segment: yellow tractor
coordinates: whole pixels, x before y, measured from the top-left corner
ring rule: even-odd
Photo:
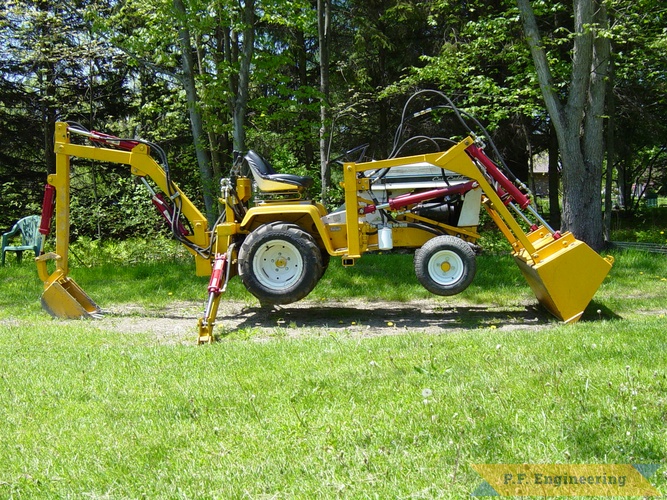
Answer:
[[[207,304],[198,326],[198,343],[212,343],[219,302],[230,278],[238,274],[245,287],[265,305],[289,304],[308,296],[324,273],[331,257],[341,257],[343,266],[353,266],[366,252],[413,249],[415,274],[424,288],[437,295],[454,295],[466,289],[475,277],[480,209],[484,208],[512,246],[512,255],[540,303],[557,318],[568,323],[578,320],[611,268],[614,259],[602,257],[570,233],[552,230],[535,209],[527,188],[487,155],[483,142],[472,133],[440,151],[400,157],[400,147],[384,160],[342,162],[344,205],[331,212],[308,195],[312,178],[274,172],[270,164],[254,151],[237,154],[229,176],[221,181],[222,214],[213,227],[171,179],[166,156],[159,146],[141,140],[121,138],[85,129],[79,125],[59,122],[55,132],[56,173],[48,176],[40,232],[48,235],[55,210],[55,251],[36,258],[40,278],[44,283],[42,306],[53,316],[65,318],[96,317],[103,311],[68,275],[70,180],[70,158],[82,158],[128,165],[132,174],[141,178],[174,235],[194,256],[197,275],[210,275]],[[47,271],[48,260],[55,260],[55,272]]]

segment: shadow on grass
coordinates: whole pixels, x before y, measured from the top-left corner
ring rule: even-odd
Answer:
[[[373,302],[333,302],[305,301],[273,308],[249,305],[239,301],[223,301],[218,312],[215,332],[218,339],[238,338],[335,334],[369,336],[408,333],[423,333],[440,334],[481,329],[495,329],[506,331],[525,329],[533,331],[562,324],[537,303],[528,305],[457,305],[425,300],[408,302],[377,301]],[[126,305],[104,311],[112,320],[126,318],[130,320],[129,327],[114,322],[114,330],[136,331],[143,329],[159,331],[192,329],[203,312],[203,305],[190,302],[182,302],[148,311],[141,306],[131,307]],[[587,309],[581,321],[591,323],[621,318],[604,306],[594,302]]]
[[[540,327],[553,324],[556,320],[540,307],[534,306],[509,308],[481,306],[454,306],[450,307],[429,303],[420,304],[410,303],[388,303],[379,302],[360,305],[339,304],[323,305],[308,304],[298,307],[287,306],[274,308],[246,307],[232,318],[218,318],[218,321],[233,327],[227,329],[227,334],[258,328],[263,329],[278,327],[312,329],[325,329],[329,331],[345,331],[374,334],[385,334],[405,332],[419,332],[444,333],[449,330],[466,329],[475,329],[488,327],[503,328]]]
[[[606,306],[593,300],[589,304],[585,310],[579,322],[591,322],[603,320],[620,320],[624,318],[617,314]]]

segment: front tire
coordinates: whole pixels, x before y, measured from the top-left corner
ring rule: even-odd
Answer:
[[[414,263],[416,276],[421,284],[432,293],[443,296],[449,296],[457,294],[465,290],[473,280],[476,272],[476,265],[475,254],[469,244],[459,238],[448,235],[443,235],[431,239],[415,252]]]
[[[281,223],[273,223],[261,226],[247,236],[239,251],[239,274],[246,289],[261,301],[262,305],[274,305],[287,304],[298,301],[308,295],[316,285],[323,272],[321,253],[312,236],[293,224]]]

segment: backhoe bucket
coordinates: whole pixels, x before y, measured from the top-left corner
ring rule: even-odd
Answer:
[[[612,266],[614,259],[610,256],[603,258],[583,242],[577,240],[569,233],[565,233],[560,239],[554,240],[550,238],[535,242],[537,252],[531,258],[525,251],[515,253],[514,258],[540,303],[555,316],[566,323],[573,323],[578,321]]]
[[[101,317],[101,310],[93,301],[71,278],[61,277],[61,278],[49,284],[44,291],[41,298],[42,308],[54,317],[68,319]]]

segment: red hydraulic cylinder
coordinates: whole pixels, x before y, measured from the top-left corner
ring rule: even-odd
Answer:
[[[164,196],[162,193],[155,193],[151,199],[152,202],[156,208],[167,222],[170,227],[172,227],[174,222],[173,219],[173,209],[168,205]],[[176,227],[178,231],[181,236],[189,236],[189,231],[185,227],[180,221],[176,221]]]
[[[210,293],[217,294],[221,293],[222,284],[222,280],[225,273],[226,266],[227,260],[227,254],[217,254],[214,261],[211,277],[209,282],[208,291]]]
[[[54,185],[47,184],[45,188],[39,232],[43,235],[48,235],[50,232],[50,226],[55,206],[55,199],[56,189]]]
[[[413,194],[407,194],[391,199],[386,203],[378,205],[369,205],[361,209],[362,214],[372,213],[379,209],[389,208],[393,210],[428,200],[456,194],[464,193],[479,186],[476,181],[470,181],[468,182],[444,188]]]
[[[92,142],[97,142],[118,147],[120,149],[130,151],[140,143],[137,141],[125,140],[121,140],[119,137],[104,133],[96,131],[91,131],[89,138]]]
[[[514,199],[522,210],[529,206],[531,202],[529,198],[524,194],[505,176],[481,148],[473,144],[466,149],[469,155],[480,162],[485,168],[491,177],[500,184],[505,191]]]

